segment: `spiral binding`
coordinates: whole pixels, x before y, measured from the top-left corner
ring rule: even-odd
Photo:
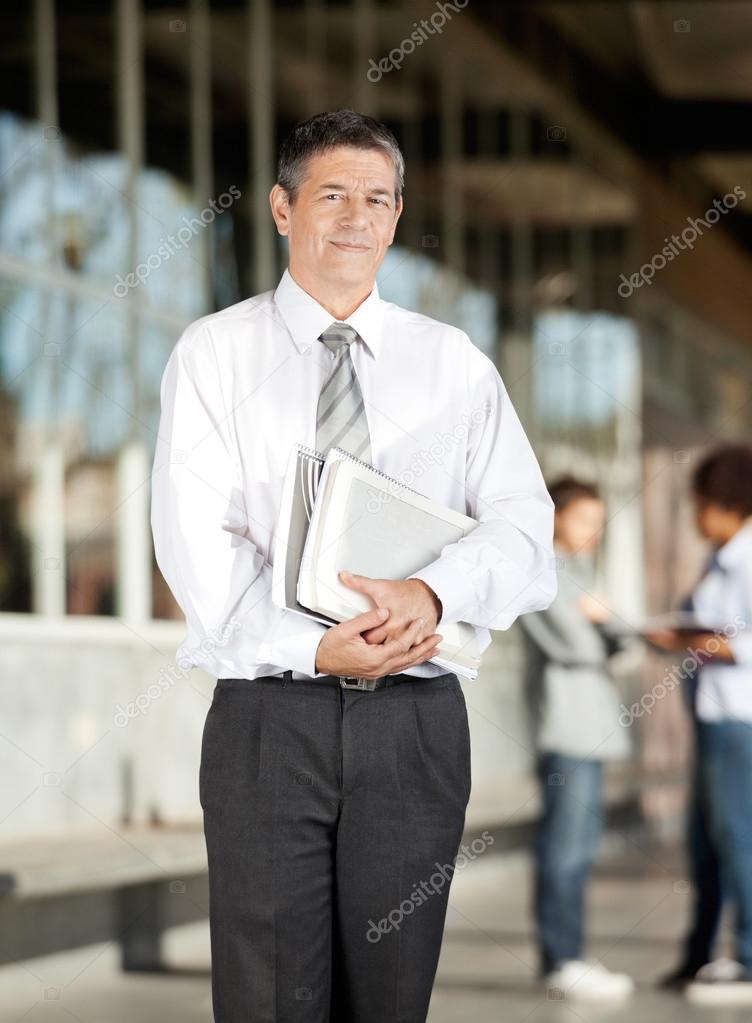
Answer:
[[[336,447],[331,449],[343,455],[349,460],[363,467],[389,482],[394,487],[409,492],[423,498],[426,496],[416,490],[395,479],[388,474],[378,469],[344,449]],[[303,444],[298,444],[299,451],[321,463],[323,465],[326,457],[316,450]]]
[[[298,451],[318,461],[323,465],[325,459],[324,458],[319,451],[298,442],[297,447]]]

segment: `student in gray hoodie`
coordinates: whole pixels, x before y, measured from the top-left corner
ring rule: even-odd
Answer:
[[[526,643],[526,686],[534,727],[542,808],[536,839],[534,908],[543,982],[547,989],[571,997],[594,1000],[625,997],[634,989],[631,978],[583,958],[585,889],[601,829],[603,762],[629,754],[627,730],[620,724],[620,698],[609,672],[608,659],[625,646],[629,632],[622,629],[603,598],[593,593],[594,557],[605,522],[605,506],[596,487],[568,475],[548,487],[555,506],[554,547],[558,577],[558,593],[548,609],[519,617]]]

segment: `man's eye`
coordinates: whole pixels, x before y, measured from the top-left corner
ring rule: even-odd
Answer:
[[[331,193],[327,195],[326,196],[327,199],[332,198],[337,198],[340,196],[339,195],[335,193]]]

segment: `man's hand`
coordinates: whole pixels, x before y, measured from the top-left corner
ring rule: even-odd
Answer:
[[[387,608],[390,614],[384,623],[363,634],[367,643],[380,644],[386,640],[399,638],[418,616],[426,621],[418,637],[419,641],[434,633],[442,614],[442,604],[434,592],[424,581],[417,579],[399,580],[375,579],[343,571],[338,574],[343,584],[368,596],[377,607]]]
[[[584,592],[580,596],[578,602],[579,609],[585,618],[590,622],[594,624],[600,624],[604,623],[610,619],[612,615],[612,611],[605,597],[599,594],[592,594]]]
[[[644,639],[653,646],[666,651],[676,651],[682,649],[686,646],[686,638],[676,630],[666,628],[643,634]]]
[[[389,612],[384,608],[376,608],[340,624],[329,628],[320,641],[315,658],[315,670],[326,674],[368,678],[377,678],[388,674],[397,673],[430,659],[435,653],[442,636],[434,633],[421,641],[417,638],[425,628],[424,622],[419,618],[409,624],[398,638],[391,638],[380,644],[367,643],[361,634],[367,630],[376,628],[388,618]]]
[[[654,646],[667,651],[691,650],[704,655],[706,660],[714,659],[733,663],[735,659],[728,641],[727,637],[709,631],[703,632],[691,632],[668,629],[662,629],[644,635],[645,639]]]

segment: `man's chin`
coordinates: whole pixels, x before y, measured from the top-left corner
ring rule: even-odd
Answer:
[[[345,280],[352,283],[374,279],[377,268],[371,260],[365,260],[360,256],[352,254],[341,254],[345,257],[328,261],[329,276],[338,280]]]
[[[356,267],[363,268],[373,264],[373,252],[369,250],[348,250],[335,246],[331,246],[331,254],[339,266],[351,265]]]

